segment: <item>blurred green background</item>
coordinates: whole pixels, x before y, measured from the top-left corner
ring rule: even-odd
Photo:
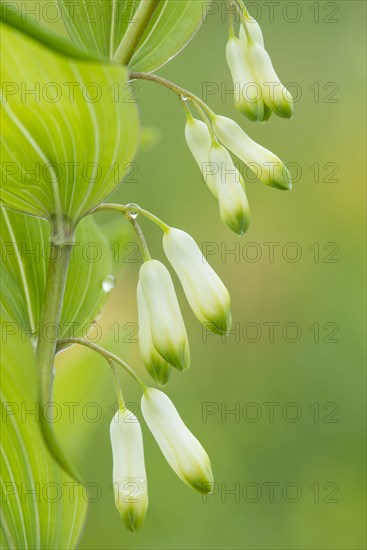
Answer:
[[[137,181],[126,181],[115,197],[116,201],[137,202],[171,224],[190,232],[199,244],[212,250],[209,260],[225,282],[232,295],[235,333],[225,340],[211,335],[206,339],[177,286],[191,343],[192,367],[187,374],[176,373],[166,390],[187,424],[204,445],[211,458],[217,485],[215,494],[205,499],[184,486],[169,468],[148,431],[143,424],[150,498],[149,511],[142,532],[134,536],[124,529],[113,502],[109,426],[113,413],[114,396],[112,382],[103,362],[84,349],[67,352],[59,358],[56,398],[59,402],[77,402],[75,422],[61,422],[58,429],[89,486],[91,506],[80,549],[358,549],[366,547],[364,516],[365,463],[364,456],[364,408],[365,402],[364,357],[365,323],[364,317],[365,245],[364,238],[365,170],[365,3],[361,1],[313,2],[250,2],[249,9],[258,18],[277,72],[284,83],[294,82],[291,92],[298,98],[294,120],[288,122],[273,116],[267,125],[256,125],[242,118],[232,105],[230,76],[225,59],[227,29],[219,1],[217,14],[210,15],[188,47],[159,73],[201,96],[213,82],[221,91],[205,98],[216,112],[235,118],[251,136],[291,165],[296,181],[291,193],[283,193],[254,182],[247,183],[252,212],[251,230],[241,240],[220,223],[216,203],[204,184],[184,140],[185,115],[174,95],[152,83],[139,83],[138,101],[143,126],[155,127],[161,138],[155,147],[139,155]],[[122,239],[120,262],[116,267],[117,284],[99,321],[105,345],[129,360],[145,377],[133,331],[137,319],[135,295],[139,264]],[[163,260],[160,231],[142,219],[142,226],[153,255]],[[139,416],[139,390],[127,376],[123,380],[125,396]],[[270,16],[270,4],[274,6],[274,20]]]

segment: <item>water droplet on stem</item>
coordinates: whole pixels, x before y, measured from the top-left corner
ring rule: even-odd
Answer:
[[[114,288],[116,283],[115,278],[113,275],[108,275],[102,282],[102,287],[105,292],[110,292]]]

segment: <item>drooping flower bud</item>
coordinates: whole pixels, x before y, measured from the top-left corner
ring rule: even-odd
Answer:
[[[113,480],[115,500],[116,507],[120,514],[127,529],[134,532],[139,530],[144,520],[148,505],[147,480],[145,466],[142,434],[140,425],[136,417],[127,409],[119,409],[113,418],[110,427],[110,434],[113,457]]]
[[[216,115],[213,119],[213,126],[215,133],[220,141],[249,167],[256,175],[261,182],[267,185],[283,190],[290,190],[292,186],[290,174],[288,170],[278,157],[251,139],[234,120],[225,117]]]
[[[153,346],[161,357],[168,363],[179,370],[183,370],[189,367],[190,359],[189,346],[185,327],[171,277],[166,267],[160,262],[156,260],[148,260],[141,265],[139,279],[142,292],[146,303],[149,316],[151,335]]]
[[[215,182],[218,193],[218,197],[221,219],[229,228],[237,234],[242,235],[247,231],[250,221],[250,210],[246,194],[244,188],[243,179],[235,166],[229,153],[224,147],[218,144],[213,144],[209,156],[210,161],[217,169],[214,175]]]
[[[215,187],[212,177],[208,168],[208,157],[212,141],[208,127],[204,122],[193,118],[188,120],[186,125],[185,132],[186,141],[190,150],[196,161],[203,175],[204,180],[215,197],[217,197],[217,193]]]
[[[247,58],[247,48],[236,36],[231,36],[227,42],[226,53],[227,62],[230,69],[234,85],[235,93],[235,105],[240,112],[252,121],[264,122],[269,118],[271,112],[263,100],[262,94],[262,89],[256,80],[250,64]]]
[[[270,57],[266,50],[255,40],[250,40],[247,45],[246,55],[256,80],[261,87],[263,100],[269,108],[275,112],[279,116],[283,118],[291,118],[293,115],[293,98],[289,91],[284,87],[275,71]]]
[[[212,331],[221,334],[226,333],[231,329],[230,294],[221,280],[208,263],[193,238],[181,229],[171,228],[164,234],[163,243],[165,254],[179,277],[187,299],[192,309],[199,321]]]
[[[188,429],[182,420],[172,402],[165,393],[149,387],[143,394],[141,405],[144,418],[168,463],[178,476],[187,484],[201,493],[210,493],[212,489],[213,477],[210,461],[206,452],[200,443]]]
[[[146,302],[140,283],[138,283],[137,292],[138,315],[139,323],[139,342],[140,354],[144,364],[150,375],[161,385],[167,384],[171,374],[172,368],[157,351],[153,345],[150,322],[149,313]]]
[[[260,26],[256,19],[251,16],[248,13],[245,17],[247,24],[247,29],[249,34],[251,38],[257,42],[264,48],[264,39],[262,31]],[[240,32],[239,36],[244,45],[247,45],[248,40],[247,37],[246,32],[242,23],[240,27]]]

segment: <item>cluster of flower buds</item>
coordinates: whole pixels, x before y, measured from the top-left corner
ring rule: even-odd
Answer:
[[[182,88],[179,93],[187,114],[187,121],[185,133],[187,143],[202,172],[203,179],[218,202],[221,220],[236,234],[243,235],[249,227],[250,213],[244,180],[230,153],[252,170],[262,183],[281,190],[289,190],[292,186],[289,171],[277,156],[251,139],[236,122],[224,116],[217,115],[198,98],[189,92],[187,99]],[[186,330],[170,273],[163,263],[151,258],[139,227],[135,222],[145,262],[140,269],[137,293],[140,353],[144,364],[151,377],[160,385],[166,384],[174,370],[185,371],[190,365],[190,352]],[[264,39],[259,25],[248,13],[242,2],[235,0],[235,4],[241,11],[241,26],[239,37],[235,36],[232,24],[227,48],[227,59],[234,80],[244,89],[255,84],[256,96],[243,96],[237,102],[238,109],[251,120],[264,122],[274,113],[289,119],[293,113],[292,98],[277,76],[264,46]],[[230,296],[225,286],[206,260],[195,241],[184,231],[168,226],[152,214],[137,208],[164,230],[163,249],[168,260],[179,279],[188,302],[197,319],[213,332],[222,335],[230,331],[232,322]],[[202,493],[211,493],[213,486],[213,477],[209,457],[199,442],[187,428],[170,399],[160,390],[149,388],[139,381],[144,390],[141,405],[143,416],[169,465],[186,484]],[[127,528],[135,532],[142,525],[148,505],[148,497],[142,434],[137,418],[124,406],[121,397],[119,410],[112,421],[110,430],[113,453],[113,475],[116,505]],[[186,102],[190,98],[204,121],[194,119]],[[151,78],[163,82],[168,83],[156,76]],[[171,83],[172,90],[178,88]]]
[[[173,368],[183,371],[189,367],[190,357],[188,338],[173,284],[169,271],[160,261],[149,259],[141,266],[137,291],[140,353],[143,361],[150,375],[161,385],[167,383]],[[193,238],[183,231],[169,227],[164,234],[163,243],[165,254],[178,276],[187,299],[196,317],[210,330],[219,334],[226,334],[231,327],[230,296],[225,286],[206,260]]]
[[[139,338],[141,357],[150,375],[161,385],[166,384],[174,368],[182,372],[189,367],[190,357],[188,338],[173,284],[169,271],[161,262],[150,258],[148,253],[140,269],[137,293],[139,324]],[[215,333],[226,334],[232,326],[230,296],[224,284],[208,263],[193,238],[184,231],[168,226],[162,222],[164,228],[163,247],[167,258],[179,278],[188,301],[197,319]],[[209,494],[213,487],[213,476],[209,458],[203,447],[185,425],[172,402],[164,392],[150,388],[139,382],[144,388],[141,404],[142,414],[169,465],[185,483],[201,493]],[[119,409],[113,418],[110,427],[110,434],[113,457],[113,479],[116,507],[129,531],[138,531],[143,523],[148,505],[148,492],[144,456],[142,431],[135,415],[125,407],[121,394]]]
[[[281,190],[290,190],[292,186],[290,174],[287,168],[277,156],[251,139],[236,122],[226,117],[217,115],[209,109],[199,105],[199,111],[204,112],[204,122],[196,119],[188,112],[185,134],[187,144],[202,172],[203,178],[213,195],[218,200],[221,220],[235,233],[242,235],[247,231],[250,221],[250,210],[243,178],[233,161],[229,151],[244,163],[258,178],[263,183]],[[284,118],[291,118],[293,114],[293,101],[289,92],[281,83],[275,72],[269,56],[265,49],[263,35],[259,25],[249,14],[243,5],[240,34],[237,38],[232,24],[226,52],[227,59],[236,87],[241,89],[241,94],[236,94],[236,107],[251,120],[264,122],[270,118],[272,111]]]
[[[203,447],[185,425],[172,402],[167,395],[157,389],[147,388],[144,393],[141,401],[142,413],[147,424],[168,463],[177,475],[187,484],[201,493],[207,494],[211,492],[213,487],[213,476],[209,458]],[[113,456],[113,479],[116,507],[121,516],[126,527],[133,532],[138,531],[142,525],[145,517],[148,505],[148,496],[147,479],[145,467],[142,431],[137,418],[132,412],[125,408],[120,408],[113,417],[110,427],[110,433]]]
[[[208,126],[203,122],[190,117],[187,122],[185,131],[186,141],[197,163],[202,171],[203,177],[212,193],[218,200],[221,218],[224,223],[237,234],[243,235],[248,228],[250,219],[250,212],[243,179],[226,148],[219,144],[218,141],[211,136]]]
[[[194,157],[202,172],[203,178],[212,193],[218,199],[221,220],[235,233],[242,235],[247,231],[250,221],[250,210],[244,182],[228,151],[229,150],[254,172],[258,179],[263,183],[281,190],[288,190],[292,187],[290,174],[287,168],[277,156],[251,139],[235,121],[226,117],[213,114],[210,129],[206,123],[188,116],[185,132],[186,141]]]
[[[293,99],[289,91],[284,87],[275,71],[270,57],[264,46],[264,39],[259,25],[248,13],[245,8],[242,14],[240,34],[236,37],[232,26],[226,50],[227,63],[230,69],[236,92],[235,97],[235,104],[239,111],[252,121],[265,122],[270,118],[272,112],[283,118],[291,118],[293,114]]]
[[[189,367],[190,357],[188,338],[173,284],[169,271],[160,261],[146,257],[140,269],[137,293],[139,324],[139,338],[141,357],[150,375],[161,385],[167,383],[173,369],[183,371]],[[188,301],[197,319],[215,333],[226,334],[231,328],[230,296],[225,286],[206,260],[193,238],[184,231],[164,225],[163,247],[167,258],[179,278]],[[145,388],[141,404],[143,416],[169,465],[184,482],[201,493],[211,493],[213,485],[213,477],[209,457],[202,446],[185,425],[172,402],[163,392],[152,388]],[[121,400],[119,409],[111,422],[110,433],[113,455],[113,478],[116,506],[126,527],[132,531],[137,531],[142,526],[148,505],[147,477],[145,467],[142,432],[136,416],[124,406]]]
[[[272,187],[282,190],[290,190],[292,186],[290,173],[282,161],[274,154],[250,138],[235,121],[223,116],[215,116],[213,119],[213,128],[217,137],[223,144],[227,148],[252,170],[261,182]]]

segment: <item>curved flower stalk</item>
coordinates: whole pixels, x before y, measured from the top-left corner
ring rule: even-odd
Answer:
[[[202,253],[193,238],[184,231],[171,227],[164,235],[163,240],[164,251],[168,259],[175,270],[183,287],[187,299],[193,311],[200,322],[204,324],[211,330],[219,334],[225,334],[230,330],[232,321],[230,306],[230,295],[224,284],[205,259]]]
[[[148,502],[147,479],[145,467],[142,432],[137,418],[132,412],[125,408],[119,408],[112,420],[110,426],[110,434],[113,458],[113,482],[116,508],[120,514],[125,525],[129,530],[134,532],[139,530],[143,524],[148,506]]]
[[[210,460],[206,452],[200,443],[185,425],[173,404],[166,394],[153,388],[147,388],[143,395],[141,403],[143,416],[167,461],[176,474],[189,486],[202,493],[211,493],[213,485],[213,477]]]
[[[246,27],[245,31],[245,25],[241,23],[240,27],[239,38],[245,46],[248,42],[247,34],[253,39],[253,40],[257,42],[263,47],[265,47],[264,41],[264,37],[260,26],[256,19],[253,18],[248,12],[244,6],[243,13],[243,17],[245,21]]]

